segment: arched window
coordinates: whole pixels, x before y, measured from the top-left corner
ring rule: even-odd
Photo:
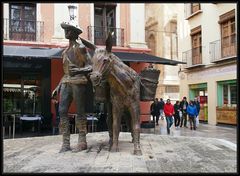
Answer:
[[[155,55],[156,53],[156,42],[155,37],[152,33],[149,37],[148,42],[148,46],[151,50],[150,54]]]

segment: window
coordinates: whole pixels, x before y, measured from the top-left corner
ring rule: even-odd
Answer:
[[[179,86],[166,86],[165,88],[165,92],[168,93],[179,93]]]
[[[192,14],[198,11],[199,9],[200,11],[200,3],[191,3],[191,12]]]
[[[237,102],[237,87],[236,80],[228,80],[230,81],[226,81],[220,82],[218,84],[218,106],[232,106],[232,105],[236,106]]]
[[[36,6],[35,4],[27,3],[29,4],[15,3],[10,3],[9,7],[10,9],[9,19],[10,19],[9,25],[10,35],[10,40],[16,40],[35,41],[36,39]]]
[[[229,12],[220,16],[220,20],[219,21],[221,28],[221,50],[222,58],[231,56],[235,56],[236,54],[236,39],[235,22],[235,10],[233,10]]]
[[[109,32],[114,32],[113,41],[113,46],[117,45],[116,44],[116,32],[117,32],[115,27],[116,25],[116,21],[115,17],[116,11],[116,4],[114,3],[107,4],[103,3],[95,3],[94,6],[94,28],[95,44],[100,45],[105,45],[105,42],[106,36],[108,33]]]
[[[170,43],[171,57],[169,58],[173,59],[177,59],[178,57],[178,47],[177,42],[178,44],[177,33],[177,21],[172,21],[170,22],[170,26],[171,36]]]
[[[184,13],[185,17],[187,20],[198,14],[202,12],[201,9],[200,3],[185,3],[184,6]]]
[[[202,64],[202,47],[201,42],[202,44],[201,33],[201,26],[197,27],[191,30],[192,44],[192,65],[201,64]]]
[[[237,104],[237,86],[234,84],[227,84],[223,85],[223,104],[226,105],[230,105]]]
[[[155,55],[156,53],[156,48],[155,50],[156,46],[156,43],[155,38],[153,34],[151,34],[148,40],[148,43],[149,47],[151,50],[150,54]]]

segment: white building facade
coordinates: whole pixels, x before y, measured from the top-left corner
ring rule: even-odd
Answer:
[[[184,5],[184,13],[178,16],[178,43],[180,56],[187,64],[182,66],[181,71],[179,75],[180,79],[180,96],[187,96],[188,100],[192,100],[196,97],[198,97],[201,105],[200,120],[214,125],[219,124],[227,124],[236,125],[237,93],[237,56],[236,52],[237,44],[237,13],[236,4],[232,3],[189,3]]]

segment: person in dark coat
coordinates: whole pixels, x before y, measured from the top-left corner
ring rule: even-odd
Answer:
[[[160,110],[159,105],[158,98],[155,98],[154,102],[153,102],[150,107],[151,115],[153,116],[153,120],[155,124],[155,116],[156,118],[156,125],[160,125],[158,123],[160,114]]]
[[[176,101],[175,105],[174,103],[174,113],[175,111],[174,116],[175,127],[178,128],[180,123],[180,118],[179,114],[180,110],[180,105],[179,101]]]
[[[197,109],[192,100],[191,100],[188,107],[187,108],[187,113],[189,116],[190,127],[191,131],[192,129],[196,130],[196,118],[198,114],[197,111]]]
[[[163,121],[164,119],[163,115],[164,109],[164,107],[165,103],[161,97],[159,103],[160,112],[160,116]]]
[[[198,113],[196,120],[196,128],[198,126],[199,120],[200,106],[200,102],[199,102],[197,97],[195,97],[194,100],[194,102],[193,102],[197,109],[197,113]]]
[[[188,105],[187,98],[185,97],[183,97],[183,99],[180,104],[180,109],[182,112],[182,117],[180,125],[181,128],[183,124],[183,119],[184,121],[184,127],[188,128],[187,127],[187,112],[186,112]]]

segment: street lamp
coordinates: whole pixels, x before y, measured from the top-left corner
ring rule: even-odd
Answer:
[[[70,21],[74,21],[75,17],[76,17],[77,7],[78,6],[73,5],[69,5],[68,8],[69,9]]]

